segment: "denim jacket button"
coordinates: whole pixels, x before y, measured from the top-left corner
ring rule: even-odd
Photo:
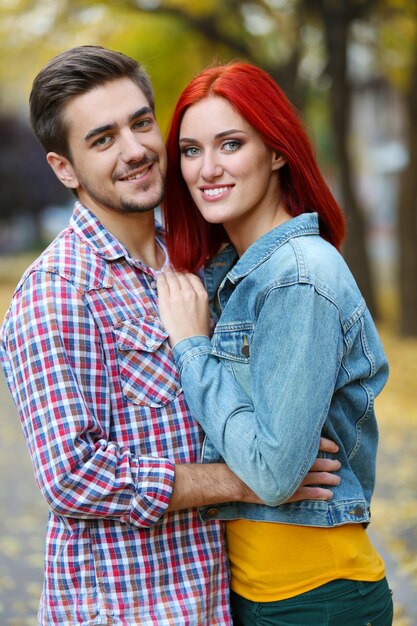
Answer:
[[[363,516],[364,512],[364,508],[359,505],[357,505],[350,513],[356,516],[357,517],[359,517]]]
[[[220,509],[212,507],[214,508],[209,508],[206,513],[207,513],[208,517],[214,518],[214,517],[218,515]]]
[[[246,343],[242,346],[241,350],[241,354],[245,357],[249,357],[250,353],[250,346]]]

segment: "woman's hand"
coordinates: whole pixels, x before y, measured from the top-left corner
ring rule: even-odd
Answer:
[[[333,493],[330,487],[337,486],[340,482],[340,477],[335,473],[341,468],[341,463],[336,459],[317,457],[304,479],[294,494],[286,502],[295,502],[303,500],[329,500],[333,497]],[[339,449],[338,445],[334,442],[321,436],[319,450],[323,452],[337,453]]]
[[[180,341],[186,338],[198,335],[209,335],[210,327],[210,318],[207,293],[200,279],[193,274],[175,272],[167,270],[160,273],[157,278],[157,284],[159,303],[159,312],[160,318],[169,336],[169,342],[172,348]]]

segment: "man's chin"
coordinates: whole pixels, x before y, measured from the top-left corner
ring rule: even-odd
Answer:
[[[153,210],[159,205],[140,205],[136,203],[123,203],[120,209],[122,213],[145,213]]]
[[[163,198],[163,191],[159,192],[161,193],[155,194],[154,198],[149,198],[141,202],[137,199],[127,198],[121,198],[121,211],[125,213],[142,213],[151,211],[158,207],[161,203]]]

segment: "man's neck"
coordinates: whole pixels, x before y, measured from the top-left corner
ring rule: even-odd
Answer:
[[[93,209],[89,209],[100,221],[107,230],[119,240],[128,251],[130,256],[139,260],[150,268],[156,269],[160,269],[165,261],[165,255],[163,251],[156,241],[155,234],[155,223],[154,210],[150,210],[145,212],[118,212],[94,207]]]

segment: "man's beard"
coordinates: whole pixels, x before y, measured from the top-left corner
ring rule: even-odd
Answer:
[[[160,191],[156,194],[155,199],[151,199],[147,202],[140,202],[131,198],[126,198],[121,197],[120,202],[120,211],[127,213],[142,213],[150,211],[154,209],[159,206],[162,201],[164,194],[164,182],[162,179]],[[145,193],[147,191],[146,186],[144,189]]]
[[[120,202],[120,211],[131,213],[138,212],[147,212],[157,207],[162,201],[164,193],[164,180],[161,173],[161,187],[154,199],[150,199],[146,203],[130,198],[126,198],[121,197]],[[115,172],[113,176],[113,182],[116,182],[120,178],[129,176],[129,173],[144,166],[159,163],[159,157],[157,153],[151,152],[150,155],[145,155],[144,158],[137,162],[130,164],[127,172]],[[146,193],[150,186],[145,184],[142,192]]]
[[[152,210],[159,206],[162,201],[164,194],[164,185],[165,181],[161,171],[159,169],[160,177],[160,185],[158,190],[158,183],[153,183],[145,184],[141,191],[146,194],[147,190],[153,185],[155,186],[154,197],[150,197],[145,201],[130,197],[126,197],[120,196],[117,204],[114,203],[115,198],[111,198],[93,185],[76,171],[77,178],[85,192],[99,205],[107,209],[122,213],[144,213]],[[159,164],[159,156],[152,152],[150,156],[146,156],[140,161],[131,164],[127,173],[115,172],[112,177],[113,183],[123,177],[128,176],[130,172],[151,163],[155,164]]]

